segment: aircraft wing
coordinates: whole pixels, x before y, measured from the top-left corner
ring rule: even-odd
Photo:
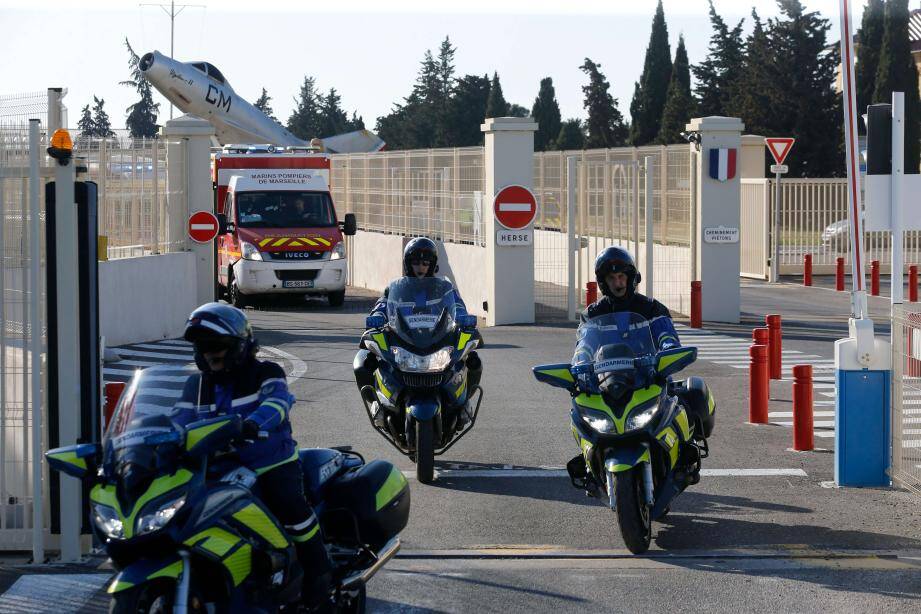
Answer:
[[[367,130],[358,130],[321,139],[326,150],[331,153],[361,153],[381,151],[387,144],[376,135]]]

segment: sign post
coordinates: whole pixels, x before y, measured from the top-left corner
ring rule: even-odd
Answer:
[[[779,279],[780,257],[780,215],[781,193],[781,176],[789,171],[784,162],[796,139],[787,137],[770,137],[765,139],[765,143],[776,163],[769,168],[775,175],[774,211],[773,220],[773,244],[771,275],[771,282],[776,283]]]

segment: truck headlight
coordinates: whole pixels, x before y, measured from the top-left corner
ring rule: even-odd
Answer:
[[[93,503],[93,513],[94,521],[101,531],[110,538],[121,539],[124,537],[124,526],[122,521],[115,510],[111,507],[96,503]]]
[[[346,251],[345,247],[344,242],[340,241],[341,242],[336,243],[331,251],[330,259],[333,260],[340,259],[344,259],[346,256]]]
[[[400,347],[394,346],[393,349],[394,358],[397,365],[402,371],[411,372],[434,372],[443,371],[451,363],[452,346],[445,347],[429,355],[421,356],[408,351]]]
[[[583,420],[594,430],[603,434],[607,434],[616,432],[616,428],[614,422],[609,415],[601,411],[586,408],[579,406],[579,413]]]
[[[250,243],[241,241],[241,250],[242,258],[246,260],[257,261],[263,261],[263,257],[256,246]]]
[[[175,515],[185,502],[187,496],[183,495],[182,496],[172,500],[161,506],[152,513],[141,515],[138,520],[137,530],[137,534],[140,535],[162,529]]]
[[[633,414],[629,416],[626,422],[626,430],[636,430],[641,429],[649,423],[655,415],[659,408],[659,404],[655,404],[650,407],[642,411]]]

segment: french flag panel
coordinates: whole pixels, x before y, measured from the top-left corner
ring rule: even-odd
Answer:
[[[709,176],[714,179],[723,182],[733,179],[736,174],[736,164],[737,150],[725,148],[714,148],[709,150]]]

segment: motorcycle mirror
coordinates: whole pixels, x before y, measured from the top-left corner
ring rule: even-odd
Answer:
[[[366,317],[366,328],[370,329],[373,328],[380,328],[386,323],[386,319],[382,315],[378,314],[374,314]]]
[[[593,374],[593,365],[590,363],[583,363],[571,367],[571,371],[574,375],[589,374]]]

